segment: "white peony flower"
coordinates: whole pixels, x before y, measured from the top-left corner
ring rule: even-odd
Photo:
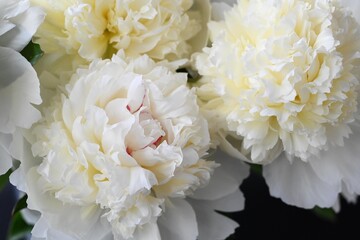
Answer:
[[[29,1],[0,0],[0,71],[1,72],[0,85],[0,175],[5,173],[12,165],[12,158],[21,158],[22,152],[17,148],[22,142],[21,129],[27,129],[40,118],[40,113],[31,104],[41,104],[39,82],[36,73],[28,61],[17,52],[21,50],[27,45],[36,29],[43,19],[44,15],[38,8],[29,8]]]
[[[39,72],[46,71],[60,75],[64,72],[76,69],[79,64],[85,64],[97,58],[109,58],[120,50],[124,51],[127,56],[134,57],[145,54],[156,60],[188,58],[192,52],[201,50],[206,44],[207,38],[206,27],[202,28],[208,22],[210,7],[209,0],[182,0],[178,1],[168,0],[114,0],[98,1],[94,0],[88,1],[61,0],[57,1],[43,0],[31,0],[34,5],[42,7],[47,14],[45,21],[37,31],[36,39],[46,54],[37,68]]]
[[[32,160],[31,153],[12,177],[12,182],[29,195],[28,207],[42,213],[32,232],[33,237],[59,239],[199,239],[223,239],[234,231],[238,224],[214,212],[214,209],[226,211],[239,210],[243,208],[243,198],[238,188],[239,184],[248,173],[246,167],[240,166],[241,175],[233,171],[239,166],[229,165],[224,159],[224,165],[210,178],[217,164],[202,158],[206,156],[209,145],[209,136],[207,123],[199,112],[194,91],[187,88],[187,79],[186,74],[174,72],[181,62],[174,63],[162,62],[156,63],[146,55],[132,60],[126,59],[121,51],[110,60],[95,60],[88,68],[78,69],[65,89],[59,89],[51,104],[43,110],[44,119],[33,128],[32,152],[36,158]],[[222,169],[230,169],[230,175]],[[219,181],[225,185],[219,188]]]
[[[209,23],[212,45],[194,58],[196,66],[203,77],[200,81],[197,93],[201,101],[201,108],[208,119],[215,145],[219,145],[230,154],[246,161],[263,164],[270,164],[264,167],[264,175],[269,185],[272,195],[280,197],[287,203],[308,208],[318,205],[322,207],[329,207],[335,204],[339,192],[360,193],[357,182],[360,182],[360,159],[353,154],[359,151],[355,143],[350,144],[357,139],[359,113],[358,108],[360,44],[360,27],[349,11],[343,8],[339,1],[319,0],[306,0],[302,1],[282,0],[277,1],[267,0],[238,0],[237,4],[227,12],[223,13],[224,20]],[[332,154],[335,151],[342,154]]]

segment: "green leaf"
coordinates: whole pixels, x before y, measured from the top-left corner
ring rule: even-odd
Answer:
[[[26,194],[25,196],[20,199],[17,203],[13,211],[13,215],[14,215],[19,212],[23,209],[27,207],[27,198],[28,198]]]
[[[0,191],[2,191],[5,186],[9,183],[9,177],[12,172],[10,169],[6,174],[0,176]]]
[[[252,164],[250,164],[251,170],[252,172],[258,175],[262,175],[262,165]]]
[[[337,221],[337,216],[335,212],[332,208],[324,208],[316,207],[311,211],[318,217],[324,220],[329,222],[333,222],[333,223]]]
[[[17,240],[21,239],[31,232],[33,226],[30,225],[26,223],[22,216],[20,212],[18,212],[14,215],[13,216],[10,225],[8,237],[9,240]]]
[[[21,52],[21,53],[32,65],[36,64],[37,61],[43,56],[43,52],[40,47],[40,45],[32,42],[30,42]]]

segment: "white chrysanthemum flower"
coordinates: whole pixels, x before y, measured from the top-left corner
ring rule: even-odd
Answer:
[[[41,217],[33,229],[33,237],[48,238],[54,234],[59,237],[63,234],[68,239],[164,239],[196,239],[200,232],[200,239],[221,239],[233,232],[237,224],[215,213],[212,209],[225,210],[240,210],[243,206],[243,199],[238,187],[243,178],[228,176],[223,173],[213,176],[227,185],[216,190],[217,182],[210,183],[209,192],[203,189],[207,185],[217,164],[203,159],[209,147],[209,137],[207,121],[200,115],[194,91],[188,89],[186,74],[174,72],[180,63],[161,62],[157,64],[147,56],[126,60],[122,52],[109,60],[94,60],[87,69],[79,69],[63,91],[59,91],[49,106],[44,109],[44,119],[33,128],[34,138],[31,151],[40,161],[29,159],[23,162],[23,166],[14,174],[12,182],[18,185],[25,184],[15,180],[22,172],[26,173],[26,186],[20,186],[28,195],[29,208],[41,212]],[[193,204],[201,212],[207,208],[208,213],[197,215],[189,203]],[[201,225],[210,222],[218,230],[209,231],[210,226]],[[203,224],[195,219],[205,216],[208,218]],[[246,167],[242,176],[247,176]],[[194,198],[187,201],[188,196]]]
[[[272,194],[283,198],[286,202],[305,207],[311,207],[315,204],[323,206],[332,206],[338,193],[342,191],[342,181],[349,191],[360,193],[360,188],[352,186],[355,179],[360,179],[360,171],[355,171],[346,175],[343,171],[332,178],[325,173],[324,167],[314,167],[320,161],[332,167],[337,171],[360,164],[348,154],[344,155],[351,164],[341,166],[341,161],[330,156],[333,150],[340,148],[346,151],[352,144],[344,143],[344,139],[357,136],[354,123],[359,118],[358,103],[359,80],[358,67],[360,56],[360,29],[350,12],[343,8],[339,1],[319,0],[304,0],[300,1],[284,0],[275,1],[269,0],[239,0],[236,5],[223,15],[225,20],[209,23],[212,46],[204,49],[202,53],[195,57],[196,65],[202,77],[197,92],[201,102],[201,106],[208,119],[215,145],[219,145],[230,154],[252,162],[265,164],[273,162],[281,152],[292,170],[284,171],[278,160],[265,167],[265,172]],[[303,198],[297,195],[287,198],[285,191],[279,194],[279,189],[291,182],[288,178],[299,176],[293,184],[313,184],[300,171],[295,174],[297,165],[312,166],[319,179],[330,186],[318,188],[312,185],[313,192],[302,189]],[[332,189],[332,194],[321,196],[319,189]],[[268,173],[268,169],[276,169],[277,174]],[[289,176],[280,181],[279,176]],[[300,190],[295,186],[291,192]],[[335,163],[340,165],[335,168]]]
[[[42,7],[47,14],[45,21],[40,27],[36,34],[36,40],[41,46],[45,53],[45,57],[38,67],[39,71],[50,71],[58,73],[72,70],[73,65],[77,66],[82,63],[86,63],[97,58],[109,58],[120,50],[124,51],[127,56],[134,57],[145,54],[156,60],[188,58],[192,52],[200,50],[205,45],[207,40],[206,27],[202,28],[208,22],[210,5],[208,0],[182,0],[178,1],[168,0],[115,0],[99,1],[93,0],[87,1],[61,0],[57,1],[43,0],[31,0],[34,5]]]
[[[22,153],[14,146],[18,146],[23,141],[19,130],[28,128],[40,118],[40,113],[31,104],[41,104],[39,85],[39,81],[35,71],[27,60],[20,55],[17,51],[21,50],[27,45],[36,29],[44,18],[44,14],[38,8],[29,8],[29,3],[27,0],[19,1],[0,0],[0,73],[1,71],[0,83],[0,175],[6,172],[12,165],[12,158],[21,158]]]

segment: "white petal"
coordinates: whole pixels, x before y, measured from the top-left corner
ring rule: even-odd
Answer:
[[[29,209],[40,211],[42,215],[40,219],[35,226],[32,233],[38,237],[42,237],[46,234],[47,239],[58,239],[56,238],[52,238],[52,235],[65,237],[67,238],[59,238],[60,239],[87,239],[91,240],[102,239],[107,236],[111,229],[111,227],[100,221],[103,213],[97,206],[80,206],[65,204],[57,200],[52,196],[43,192],[43,190],[39,188],[39,175],[36,170],[36,168],[32,168],[28,173],[26,180],[28,184],[28,201],[27,201]]]
[[[212,206],[207,204],[210,201],[188,200],[194,208],[198,222],[199,234],[198,240],[222,240],[232,234],[239,225],[236,222],[213,211]]]
[[[162,239],[181,240],[196,240],[198,235],[198,230],[196,218],[194,211],[189,203],[182,199],[173,199],[166,207],[164,214],[158,219],[158,223],[160,227],[160,231]]]
[[[19,160],[21,161],[24,157],[24,154],[26,154],[24,151],[24,147],[25,141],[24,137],[22,133],[22,129],[16,129],[12,136],[12,141],[8,149],[11,155],[14,159]]]
[[[21,161],[21,163],[20,167],[15,170],[10,176],[10,182],[20,190],[20,191],[27,192],[27,187],[26,174],[29,169],[38,164],[39,164],[35,159],[33,156],[30,148],[31,148],[30,144],[27,142],[23,142],[23,143],[17,150],[22,153],[21,154],[21,158],[17,159]]]
[[[27,208],[25,208],[20,211],[23,218],[28,224],[34,225],[40,218],[40,213],[38,211],[34,211]]]
[[[148,223],[150,224],[143,225],[141,228],[141,230],[136,231],[134,235],[134,240],[148,240],[149,238],[149,236],[151,236],[151,240],[161,240],[160,231],[159,233],[158,225],[155,223]]]
[[[233,193],[226,196],[220,199],[211,201],[207,201],[207,205],[213,209],[224,212],[231,212],[240,211],[244,209],[245,203],[245,199],[243,193],[239,190],[238,190]]]
[[[144,100],[146,92],[145,86],[141,76],[136,76],[138,77],[135,77],[129,87],[128,91],[127,96],[129,100],[128,106],[127,106],[129,111],[133,113],[134,112],[138,111],[142,104]]]
[[[316,205],[320,207],[332,207],[335,203],[341,187],[340,185],[331,185],[319,178],[313,170],[310,164],[304,162],[299,159],[295,159],[291,164],[283,153],[280,157],[270,164],[263,167],[263,174],[268,186],[269,186],[270,194],[275,197],[281,198],[284,202],[290,205],[293,205],[304,208],[312,208]]]
[[[16,27],[16,25],[10,22],[6,21],[1,21],[0,24],[0,36],[4,34],[12,29]],[[0,39],[1,41],[1,36]]]
[[[212,17],[211,15],[212,20],[217,21],[219,21],[224,20],[225,16],[224,17],[225,12],[229,11],[231,9],[231,5],[228,4],[224,2],[214,2],[212,5]]]
[[[0,71],[2,75],[0,85],[0,132],[7,133],[13,133],[16,127],[28,128],[35,122],[40,119],[40,112],[30,104],[41,104],[39,82],[36,73],[28,61],[17,52],[11,49],[0,47]]]
[[[352,11],[355,18],[357,19],[358,23],[360,23],[360,1],[356,0],[341,0],[342,4],[346,7],[348,7],[348,9]]]
[[[334,205],[333,204],[332,209],[336,212],[334,213],[339,213],[341,209],[341,204],[340,206],[341,202],[340,204],[340,198],[338,198]]]
[[[30,4],[28,0],[9,0],[5,1],[0,1],[0,16],[6,18],[11,18],[16,16],[24,12],[29,8]]]
[[[72,240],[76,240],[76,238],[57,231],[53,229],[49,226],[47,221],[44,217],[40,217],[40,218],[35,224],[31,232],[32,236],[31,240],[38,239],[53,239]]]
[[[344,146],[335,146],[331,147],[328,151],[322,151],[318,158],[313,157],[313,158],[309,160],[310,163],[317,175],[324,181],[330,184],[335,185],[341,184],[342,180],[346,186],[349,193],[355,193],[360,194],[360,150],[359,146],[360,138],[360,128],[353,127],[353,133],[349,139],[345,139]]]
[[[235,158],[239,159],[246,162],[251,162],[246,156],[233,146],[231,142],[229,142],[228,138],[227,140],[223,133],[219,133],[220,144],[220,148],[231,156]],[[238,142],[235,139],[236,143]]]
[[[17,26],[12,29],[4,34],[0,36],[0,46],[7,47],[11,48],[17,51],[21,51],[30,41],[32,37],[36,31],[39,25],[43,22],[45,15],[40,8],[32,7],[25,12],[11,19],[11,22]]]
[[[224,3],[230,6],[232,6],[236,4],[237,0],[211,0],[211,3]]]
[[[214,173],[210,180],[209,185],[196,191],[192,198],[196,199],[207,200],[214,200],[219,199],[233,193],[237,191],[241,183],[244,179],[248,177],[249,173],[249,166],[243,163],[237,159],[231,157],[220,151],[217,151],[211,158],[217,162],[221,164],[221,166],[215,169]]]
[[[346,185],[344,183],[343,186],[342,191],[342,195],[347,201],[347,202],[356,204],[358,196],[357,194],[353,193],[352,193],[348,190]]]
[[[6,173],[12,166],[12,158],[9,153],[7,149],[7,146],[10,144],[11,140],[11,136],[6,134],[1,134],[0,132],[0,175],[2,175]]]
[[[209,38],[209,34],[208,30],[207,25],[210,19],[211,6],[209,0],[195,0],[192,9],[200,11],[201,15],[201,30],[194,37],[189,40],[189,44],[192,46],[193,52],[197,52],[202,50],[202,48],[206,47]]]

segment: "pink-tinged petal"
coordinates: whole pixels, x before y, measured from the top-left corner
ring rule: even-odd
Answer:
[[[146,91],[144,84],[144,83],[141,76],[137,76],[132,80],[134,81],[130,84],[127,95],[129,102],[127,106],[127,109],[132,113],[137,112],[141,107],[143,103],[145,97]]]

